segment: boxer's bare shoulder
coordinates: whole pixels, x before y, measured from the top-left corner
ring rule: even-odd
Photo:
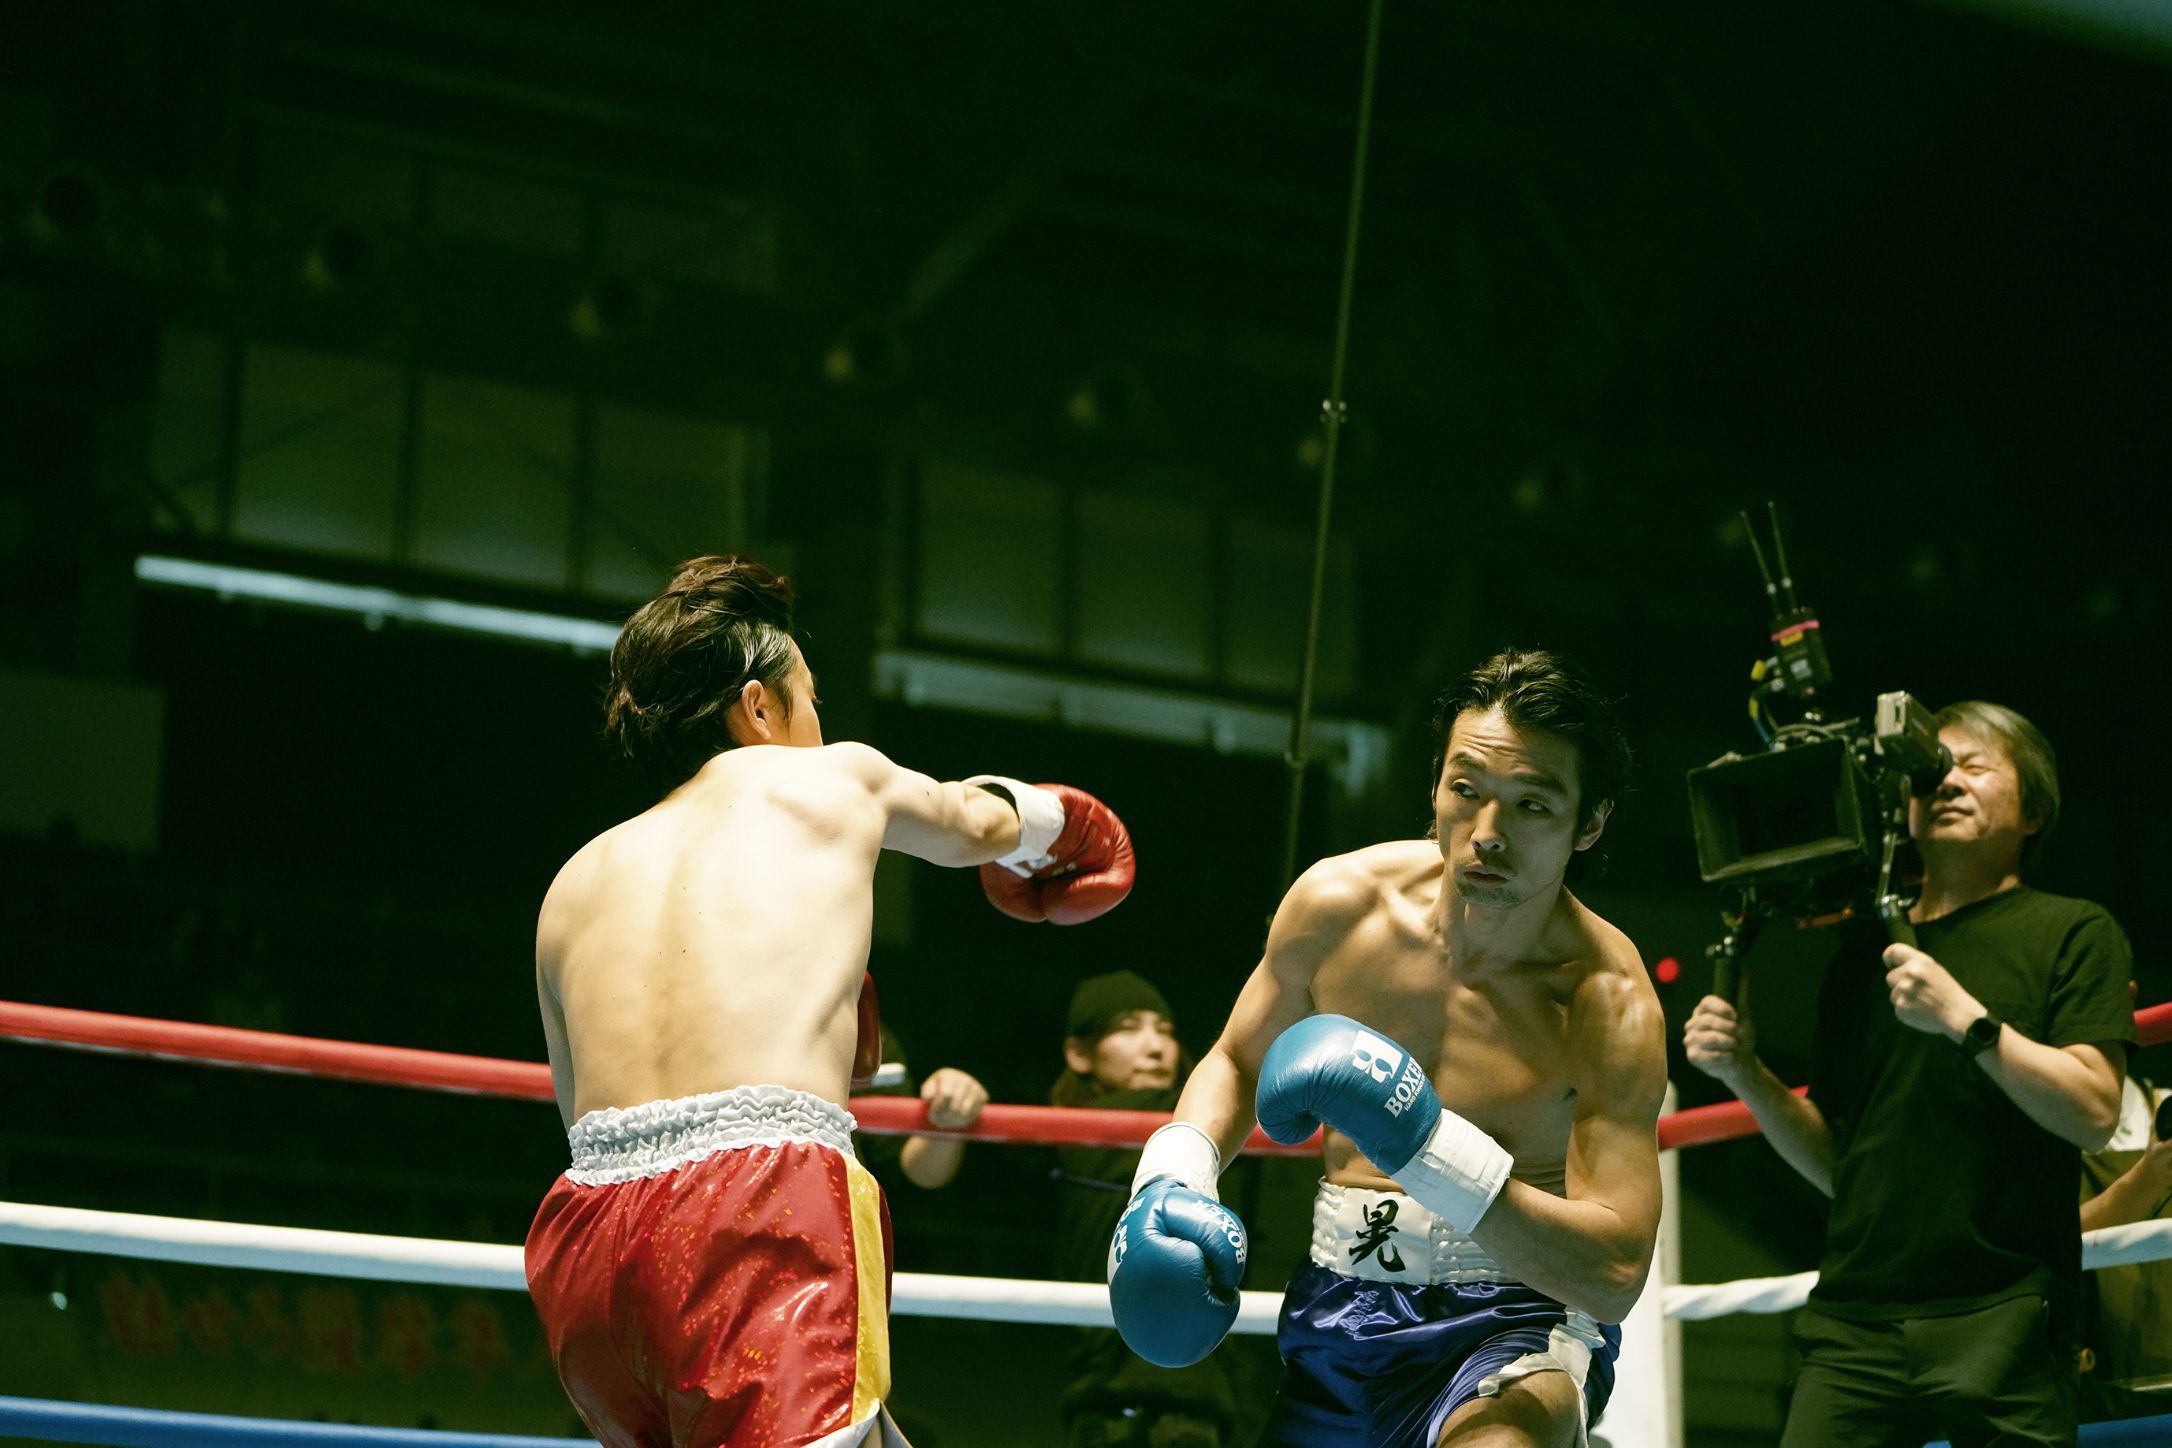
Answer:
[[[1277,916],[1277,934],[1311,943],[1313,950],[1299,953],[1313,966],[1350,942],[1350,938],[1370,926],[1396,931],[1426,928],[1424,913],[1436,897],[1443,870],[1438,848],[1426,840],[1385,842],[1323,859],[1308,868],[1292,885]]]
[[[1637,947],[1623,932],[1564,891],[1564,914],[1575,949],[1571,955],[1566,1032],[1574,1058],[1611,1079],[1614,1086],[1640,1099],[1649,1095],[1656,1111],[1658,1096],[1665,1089],[1664,1013]]]
[[[1579,926],[1589,944],[1569,1003],[1568,1034],[1574,1055],[1587,1066],[1587,1076],[1656,1113],[1666,1085],[1665,1016],[1638,949],[1624,932],[1569,897],[1579,917]]]
[[[630,879],[646,880],[654,889],[693,863],[691,852],[730,851],[740,840],[765,846],[860,846],[872,870],[872,851],[880,846],[882,821],[876,791],[896,770],[879,752],[860,744],[840,744],[811,749],[759,745],[721,753],[657,805],[595,836],[561,868],[545,897],[538,931],[544,938],[575,925],[599,894],[619,894]],[[797,841],[780,837],[799,832]]]

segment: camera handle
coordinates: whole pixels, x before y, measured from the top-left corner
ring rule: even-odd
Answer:
[[[1907,830],[1909,786],[1906,776],[1886,781],[1881,857],[1876,890],[1875,907],[1890,942],[1916,946],[1917,936],[1908,912],[1915,901],[1897,892],[1895,878],[1895,864],[1898,847]]]
[[[1721,939],[1705,948],[1714,968],[1712,992],[1730,1005],[1737,1004],[1747,955],[1767,917],[1757,906],[1751,892],[1744,892],[1733,910],[1723,913],[1724,932]]]

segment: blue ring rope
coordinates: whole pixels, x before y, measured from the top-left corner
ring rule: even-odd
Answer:
[[[594,1448],[593,1440],[352,1425],[207,1414],[0,1396],[0,1433],[36,1439],[125,1448],[217,1448],[221,1445],[339,1445],[343,1448]],[[2172,1442],[2172,1415],[2083,1424],[2079,1441],[2088,1448],[2145,1448]],[[1926,1448],[1948,1448],[1942,1441]]]
[[[2172,1441],[2172,1414],[2145,1418],[2111,1420],[2082,1424],[2079,1430],[2079,1443],[2085,1448],[2158,1448]],[[1925,1448],[1951,1448],[1945,1440],[1939,1440]]]
[[[350,1448],[594,1448],[593,1440],[586,1439],[410,1429],[245,1417],[0,1396],[0,1435],[119,1448],[216,1448],[220,1445],[287,1445]]]

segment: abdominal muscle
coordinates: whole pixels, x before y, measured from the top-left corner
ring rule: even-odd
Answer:
[[[847,1094],[856,1032],[856,1009],[872,928],[872,876],[881,830],[870,805],[858,819],[850,796],[754,767],[726,770],[727,755],[665,803],[590,843],[554,884],[539,933],[539,964],[561,1010],[572,1074],[574,1115],[755,1084],[782,1085],[842,1103]]]

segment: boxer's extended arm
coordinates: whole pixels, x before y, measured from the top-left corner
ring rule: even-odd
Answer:
[[[1240,994],[1222,1034],[1192,1072],[1175,1111],[1173,1120],[1195,1126],[1213,1143],[1223,1167],[1235,1159],[1255,1124],[1254,1105],[1261,1063],[1277,1036],[1314,1011],[1310,985],[1325,957],[1363,911],[1367,897],[1346,867],[1329,860],[1310,869],[1293,884],[1273,919],[1263,957]]]
[[[1658,1004],[1640,981],[1599,975],[1580,990],[1572,1013],[1570,1055],[1579,1065],[1575,1086],[1578,1108],[1570,1132],[1565,1199],[1511,1178],[1470,1234],[1508,1272],[1533,1288],[1612,1324],[1625,1318],[1644,1286],[1656,1238],[1661,1201],[1656,1124],[1666,1085],[1664,1022]]]
[[[1021,825],[1017,808],[1007,798],[971,784],[940,781],[898,765],[868,745],[849,743],[828,746],[825,751],[871,794],[884,815],[883,848],[902,852],[941,866],[960,867],[979,865],[1000,858],[1019,847]]]

